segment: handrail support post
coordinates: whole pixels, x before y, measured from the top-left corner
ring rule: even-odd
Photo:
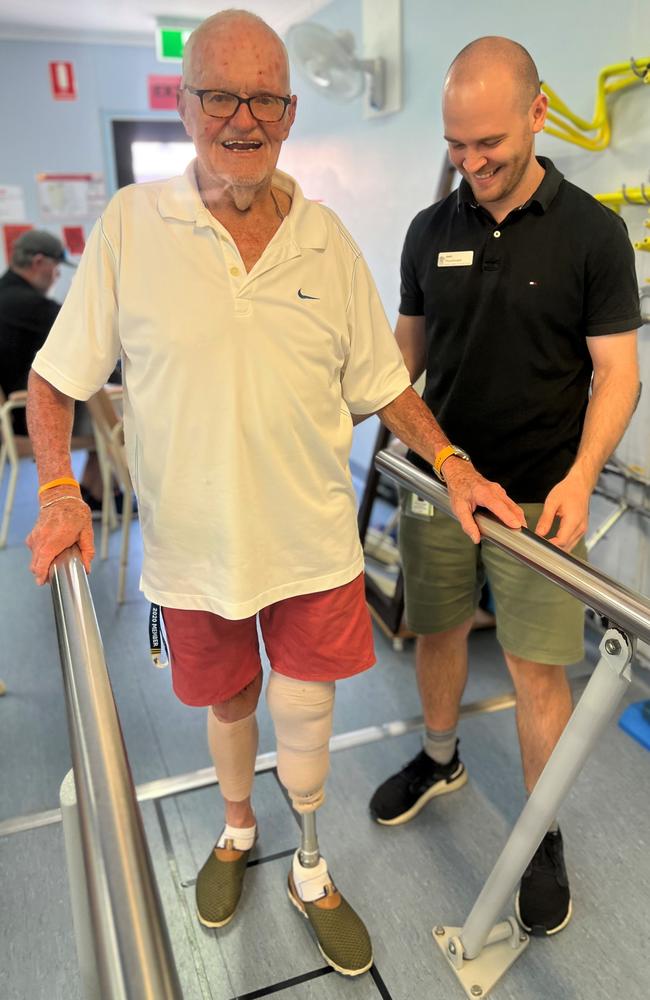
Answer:
[[[496,863],[462,928],[437,925],[433,930],[433,937],[469,998],[484,997],[525,949],[529,941],[528,934],[519,928],[514,915],[497,924],[501,914],[594,746],[615,712],[631,681],[631,662],[634,655],[636,640],[616,625],[610,624],[599,646],[600,659],[554,750],[537,782]]]

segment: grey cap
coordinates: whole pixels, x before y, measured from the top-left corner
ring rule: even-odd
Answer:
[[[60,263],[75,267],[66,257],[65,248],[59,239],[48,231],[32,229],[21,234],[13,243],[12,252],[16,250],[31,256],[39,253]]]

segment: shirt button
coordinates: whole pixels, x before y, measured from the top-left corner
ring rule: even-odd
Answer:
[[[240,274],[240,270],[237,266],[233,266],[228,270],[230,270],[230,274],[234,277],[238,277]]]
[[[501,234],[500,230],[495,230],[493,233],[494,238],[500,238]]]

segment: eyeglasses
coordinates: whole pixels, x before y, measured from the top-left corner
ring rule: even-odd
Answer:
[[[278,122],[283,118],[287,108],[291,102],[291,98],[266,94],[262,94],[247,98],[231,93],[217,90],[203,89],[197,89],[186,85],[183,89],[199,97],[203,112],[212,117],[225,119],[234,116],[242,104],[247,105],[250,113],[257,121],[265,123],[273,123]]]

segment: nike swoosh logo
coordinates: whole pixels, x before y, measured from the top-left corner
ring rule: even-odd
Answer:
[[[319,297],[313,296],[303,293],[301,289],[299,287],[298,292],[298,297],[302,299],[319,300]]]

